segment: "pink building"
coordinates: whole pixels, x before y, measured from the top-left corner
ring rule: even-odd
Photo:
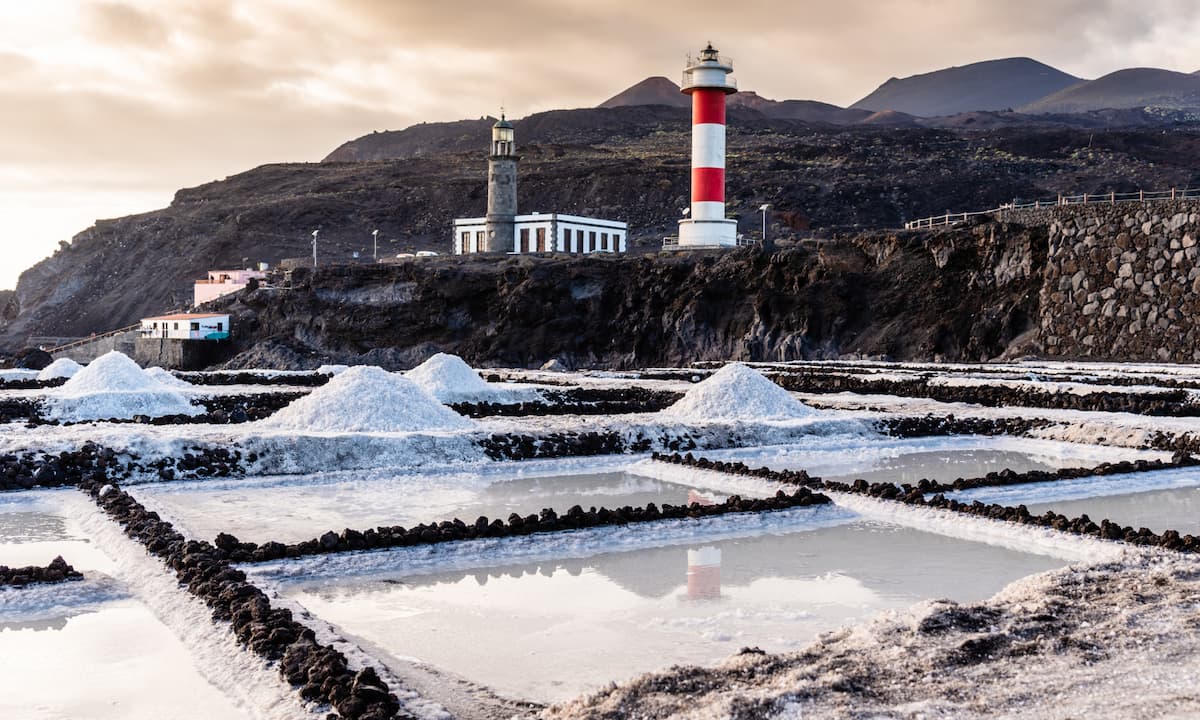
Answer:
[[[209,270],[207,279],[195,281],[193,306],[197,306],[246,287],[250,279],[259,279],[267,277],[265,263],[261,270]]]

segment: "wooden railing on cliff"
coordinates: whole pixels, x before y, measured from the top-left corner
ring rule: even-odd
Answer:
[[[1187,188],[1183,189],[1173,188],[1167,191],[1148,192],[1144,191],[1121,193],[1114,192],[1097,194],[1061,195],[1056,199],[1038,200],[1026,202],[1014,201],[994,209],[970,212],[952,213],[913,220],[905,223],[905,229],[916,230],[945,226],[964,221],[972,217],[997,214],[1012,211],[1051,209],[1057,207],[1073,205],[1136,203],[1145,203],[1186,199],[1200,199],[1200,189]]]

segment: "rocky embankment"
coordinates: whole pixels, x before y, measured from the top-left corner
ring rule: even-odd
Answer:
[[[294,275],[291,286],[251,291],[217,304],[233,314],[241,353],[231,366],[312,367],[329,360],[408,367],[438,350],[459,355],[475,366],[537,366],[556,357],[563,365],[626,368],[680,365],[699,360],[775,360],[834,357],[847,353],[955,360],[983,360],[1021,349],[1013,344],[1036,326],[1046,240],[1043,231],[1015,225],[992,224],[937,233],[878,233],[837,241],[782,244],[778,247],[633,258],[596,257],[424,258],[388,266],[334,267]]]
[[[417,125],[381,155],[367,147],[359,157],[388,157],[379,161],[268,165],[177,193],[169,208],[96,223],[23,274],[14,294],[0,295],[0,351],[15,352],[32,336],[80,336],[114,329],[191,302],[191,282],[213,269],[309,256],[312,230],[320,229],[322,262],[349,263],[372,253],[371,231],[379,228],[381,256],[420,250],[448,251],[450,219],[484,212],[486,128],[469,125]],[[871,127],[839,128],[738,110],[730,113],[728,208],[748,237],[757,236],[763,202],[773,205],[770,236],[784,238],[902,225],[903,220],[963,209],[995,207],[1016,197],[1043,198],[1062,193],[1097,193],[1187,186],[1200,159],[1195,131],[1186,128],[1098,130],[1038,126],[986,127],[985,118],[966,118],[958,129]],[[592,214],[628,221],[635,250],[656,249],[688,203],[690,120],[687,109],[642,107],[545,112],[518,122],[522,158],[519,202],[525,210]],[[358,143],[390,142],[383,132]]]

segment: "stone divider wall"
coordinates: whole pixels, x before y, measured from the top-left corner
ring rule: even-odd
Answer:
[[[1047,356],[1119,360],[1187,362],[1200,361],[1200,328],[1197,321],[1200,308],[1200,200],[1183,200],[1149,203],[1101,204],[1056,208],[1048,221],[1048,253],[1040,297],[1040,341]]]

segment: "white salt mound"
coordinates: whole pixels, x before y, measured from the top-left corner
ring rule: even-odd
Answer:
[[[326,364],[317,368],[316,373],[321,374],[338,375],[346,371],[349,367],[348,365],[332,364]]]
[[[692,420],[788,420],[805,418],[816,414],[815,410],[801,403],[782,388],[755,370],[741,363],[730,363],[689,390],[684,397],[662,412],[666,414]]]
[[[37,380],[49,380],[73,377],[77,372],[83,368],[81,364],[69,358],[60,358],[55,360],[48,366],[39,372],[37,376]]]
[[[475,428],[476,424],[443,405],[414,382],[401,375],[373,366],[354,366],[335,376],[329,383],[298,399],[261,423],[263,427],[283,430],[325,432],[397,432],[467,430]]]
[[[81,369],[64,384],[47,394],[45,414],[50,418],[66,421],[80,421],[114,419],[129,419],[138,415],[157,417],[168,415],[196,415],[204,412],[203,408],[193,405],[187,396],[165,385],[146,373],[133,361],[122,353],[112,351],[93,361]]]
[[[187,388],[192,388],[194,385],[176,376],[169,371],[163,368],[155,366],[144,369],[144,373],[163,385],[168,387]]]
[[[405,373],[405,377],[414,382],[435,398],[444,403],[491,400],[496,390],[480,377],[477,372],[458,356],[439,352],[423,363]]]

